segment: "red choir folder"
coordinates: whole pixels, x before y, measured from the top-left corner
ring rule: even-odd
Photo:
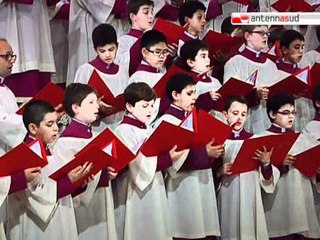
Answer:
[[[293,0],[295,1],[289,0],[278,0],[278,1],[272,4],[271,6],[279,12],[284,12],[288,11],[295,12],[312,12],[315,10],[316,6],[312,6],[303,0]]]
[[[181,68],[177,66],[173,65],[167,71],[162,77],[154,86],[153,88],[158,98],[162,98],[162,97],[166,96],[166,87],[167,83],[171,76],[172,76],[179,73],[184,73],[192,75],[189,73]]]
[[[153,28],[154,29],[159,31],[163,33],[165,36],[168,44],[172,44],[173,43],[178,44],[179,40],[183,34],[184,32],[184,28],[178,25],[165,20],[161,18],[158,18]]]
[[[291,133],[289,134],[270,135],[254,138],[246,139],[243,143],[237,156],[232,165],[231,170],[233,174],[238,174],[246,172],[251,171],[258,168],[261,164],[259,160],[253,159],[254,155],[255,156],[256,149],[263,150],[263,146],[265,146],[269,152],[273,147],[273,152],[271,158],[271,163],[276,166],[278,166],[282,164],[285,157],[296,140],[300,133]]]
[[[280,81],[274,84],[269,87],[268,88],[270,92],[269,94],[270,96],[278,94],[285,93],[292,95],[297,95],[303,97],[312,98],[311,80],[310,75],[310,71],[308,67],[307,67],[303,69],[302,69],[296,73],[291,75]]]
[[[205,146],[208,143],[214,138],[214,145],[220,145],[224,143],[225,141],[230,135],[232,131],[232,128],[224,123],[217,119],[213,116],[202,110],[199,110],[197,114],[197,128],[196,135],[192,144],[192,148],[193,147]]]
[[[279,58],[280,57],[270,54],[266,53],[266,57],[272,61],[272,62],[276,63],[276,62]]]
[[[102,97],[102,101],[112,107],[112,111],[107,115],[111,115],[125,109],[124,95],[122,94],[115,96],[113,94],[106,84],[103,81],[96,70],[93,70],[93,72],[88,82],[88,85],[95,89],[98,93],[99,97]]]
[[[37,139],[28,145],[24,143],[22,143],[1,157],[0,158],[0,177],[4,176],[8,176],[16,173],[25,169],[35,167],[43,167],[48,164],[44,147],[42,141]]]
[[[238,37],[233,37],[223,34],[211,30],[206,33],[203,39],[209,47],[209,54],[211,62],[213,66],[216,61],[214,57],[215,53],[219,50],[223,53],[228,54],[230,58],[231,57],[237,53],[239,48],[243,43],[243,42],[242,38]]]
[[[240,96],[247,97],[248,94],[253,90],[255,83],[256,82],[244,81],[234,78],[230,78],[229,80],[218,89],[217,93],[221,94],[221,97],[216,101],[215,102],[214,107],[215,105],[215,110],[219,111],[223,111],[224,109],[224,105],[227,99],[231,96]],[[257,71],[254,73],[256,76]]]
[[[313,177],[317,172],[317,168],[319,168],[320,166],[320,157],[319,159],[320,153],[320,145],[317,146],[312,148],[305,151],[301,153],[296,155],[296,160],[294,164],[295,169],[296,168],[307,177]]]
[[[89,150],[90,148],[95,147],[99,148],[101,150],[106,152],[106,146],[112,146],[112,156],[113,160],[109,163],[109,166],[113,167],[116,171],[118,171],[127,166],[131,160],[132,161],[135,157],[135,155],[112,131],[108,128],[102,132],[92,141],[81,150],[76,156],[78,156]]]
[[[143,58],[141,51],[141,38],[140,38],[131,46],[130,50],[130,54],[129,69],[129,76],[130,76],[134,73],[141,62]]]
[[[318,63],[316,62],[312,67],[310,71],[311,77],[311,83],[312,89],[315,89],[320,83],[320,77],[319,79],[320,73],[320,63]]]
[[[15,3],[24,4],[29,5],[33,5],[33,1],[35,0],[9,0],[9,3],[11,1]]]
[[[141,152],[146,156],[157,156],[161,154],[169,152],[173,147],[173,146],[177,145],[177,151],[185,149],[189,149],[194,138],[195,134],[194,132],[186,129],[180,126],[175,125],[165,121],[163,121],[145,142],[141,148]]]
[[[233,2],[239,3],[245,5],[249,5],[251,2],[251,0],[233,0]]]
[[[35,100],[43,100],[49,103],[53,106],[55,107],[56,106],[63,103],[64,97],[64,90],[59,86],[51,82],[50,82],[35,95],[29,102],[31,102]],[[25,109],[26,105],[23,105],[16,113],[22,115]]]
[[[105,168],[109,165],[112,160],[112,157],[107,154],[96,146],[94,146],[89,149],[81,154],[77,155],[74,159],[52,174],[50,176],[52,179],[57,181],[68,174],[70,171],[79,166],[83,166],[86,162],[90,162],[94,164],[93,165],[88,174],[87,174],[76,182],[72,184],[77,188],[81,186],[89,176],[97,174],[99,171]]]

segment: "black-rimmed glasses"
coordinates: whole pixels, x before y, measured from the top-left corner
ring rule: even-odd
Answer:
[[[162,50],[158,49],[154,50],[149,50],[151,49],[146,48],[149,52],[153,53],[155,56],[160,57],[161,55],[165,57],[168,55],[169,55],[169,51],[167,50]]]
[[[298,113],[296,111],[292,111],[286,110],[284,111],[280,111],[276,112],[279,113],[279,114],[287,116],[291,115],[295,115]]]
[[[269,37],[270,35],[270,33],[269,32],[261,31],[252,31],[249,33],[256,33],[260,35],[262,37],[266,36]]]
[[[0,53],[0,57],[6,60],[7,61],[15,60],[17,56],[15,53],[14,55],[12,51],[11,53],[1,54]]]

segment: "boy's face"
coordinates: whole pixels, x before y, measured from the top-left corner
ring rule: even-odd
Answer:
[[[149,48],[142,48],[141,53],[142,51],[143,59],[153,67],[158,69],[162,68],[169,53],[167,47],[166,43],[162,42],[158,43]]]
[[[290,62],[294,64],[296,64],[301,60],[304,50],[304,41],[302,41],[298,39],[297,39],[290,43],[289,48],[285,47],[282,47],[282,51],[285,59]]]
[[[182,93],[177,93],[176,91],[172,92],[173,99],[173,103],[177,106],[181,108],[186,111],[190,112],[193,108],[195,104],[197,98],[196,89],[196,85],[188,85],[180,92]]]
[[[196,35],[198,35],[205,30],[204,29],[204,28],[206,24],[205,13],[203,10],[198,10],[193,14],[192,18],[187,18],[186,16],[186,23],[189,23],[188,31]]]
[[[190,60],[187,60],[188,65],[190,66],[192,70],[195,70],[199,72],[205,72],[209,70],[210,68],[210,61],[209,54],[208,50],[200,49],[195,57],[195,59],[194,60],[188,59]]]
[[[43,140],[44,143],[49,144],[55,141],[57,137],[58,132],[58,128],[57,123],[58,117],[56,112],[52,112],[45,114],[44,119],[40,122],[39,126],[37,126],[33,123],[29,124],[29,132],[34,136]]]
[[[17,58],[12,56],[13,52],[11,46],[5,41],[0,41],[0,77],[6,77],[10,75],[11,74],[13,65],[16,59]]]
[[[109,64],[113,63],[116,56],[117,50],[117,44],[113,43],[109,44],[107,44],[104,46],[103,47],[99,46],[96,49],[96,53],[97,53],[99,57],[104,63]]]
[[[273,122],[281,127],[288,129],[292,127],[294,123],[295,115],[295,108],[294,106],[289,104],[285,104],[276,112],[271,111],[269,114],[269,115],[273,120]]]
[[[130,13],[130,17],[132,22],[132,27],[140,30],[144,31],[148,29],[151,29],[153,24],[154,18],[154,14],[153,7],[148,5],[142,5],[139,9],[138,13],[135,15],[134,13]]]
[[[72,108],[75,114],[75,118],[87,124],[90,124],[96,120],[99,112],[99,106],[97,98],[97,95],[94,93],[89,93],[86,98],[84,98],[80,105],[74,104],[73,103]]]
[[[233,125],[233,129],[236,131],[238,131],[242,129],[246,120],[248,111],[248,108],[246,104],[235,101],[230,105],[230,106],[227,112],[225,111],[223,111],[223,115],[229,125]]]
[[[136,102],[134,106],[128,103],[126,105],[127,110],[136,118],[141,122],[145,124],[148,124],[150,121],[153,113],[154,107],[154,103],[155,101],[153,100],[149,101],[141,100],[137,102]]]
[[[255,27],[253,31],[251,33],[247,32],[244,33],[245,38],[247,42],[247,46],[257,51],[260,51],[266,47],[268,38],[268,30],[267,26],[258,26],[260,27]]]

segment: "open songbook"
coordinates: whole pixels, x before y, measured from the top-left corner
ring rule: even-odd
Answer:
[[[124,97],[123,93],[116,96],[114,96],[112,92],[109,88],[104,82],[96,70],[93,70],[93,72],[88,82],[88,85],[95,89],[98,93],[99,96],[105,105],[110,108],[110,113],[109,111],[107,115],[111,115],[120,111],[123,111],[125,108]]]
[[[257,149],[262,150],[264,146],[269,152],[273,147],[273,152],[271,156],[271,163],[276,166],[282,165],[283,161],[288,153],[292,146],[295,142],[299,135],[299,133],[291,133],[289,134],[285,134],[271,135],[253,138],[246,139],[243,143],[236,158],[233,163],[231,170],[233,174],[238,174],[254,170],[258,168],[262,163],[258,160],[253,158]]]
[[[77,182],[74,186],[80,186],[88,177],[97,173],[101,170],[106,168],[109,166],[115,169],[115,171],[119,171],[123,168],[127,166],[129,162],[135,158],[135,154],[128,148],[124,144],[108,127],[102,132],[94,139],[84,147],[81,151],[76,154],[75,158],[54,173],[49,176],[54,180],[58,180],[69,173],[73,169],[76,167],[81,166],[87,162],[92,162],[93,166],[89,173]]]
[[[63,89],[59,86],[51,82],[50,82],[37,93],[29,102],[31,102],[35,100],[43,100],[49,103],[53,106],[55,107],[58,105],[63,103],[64,97],[64,89]],[[26,102],[16,113],[22,115],[25,109],[27,103]]]
[[[289,76],[268,87],[270,96],[278,94],[285,93],[292,95],[294,95],[300,97],[305,97],[312,98],[311,80],[311,76],[310,72],[309,67],[305,67],[296,73]]]
[[[0,176],[7,176],[11,175],[28,168],[37,167],[45,167],[48,163],[46,153],[44,146],[41,140],[37,139],[29,144],[22,143],[1,157],[0,158]]]

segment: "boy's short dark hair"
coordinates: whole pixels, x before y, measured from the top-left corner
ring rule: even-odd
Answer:
[[[156,99],[156,95],[153,89],[147,84],[143,82],[133,82],[127,86],[124,92],[124,97],[125,103],[128,103],[132,105],[133,106],[135,106],[136,103],[142,100],[147,101],[155,100]]]
[[[320,25],[316,26],[316,34],[319,44],[320,42]]]
[[[286,30],[282,35],[280,39],[280,48],[284,47],[289,48],[289,46],[292,42],[296,40],[305,41],[304,37],[300,32],[293,30]]]
[[[166,44],[167,43],[165,35],[161,32],[157,30],[149,30],[151,31],[147,31],[142,35],[141,40],[141,48],[146,48],[150,49],[153,46],[157,44],[162,42]]]
[[[194,0],[190,0],[192,1],[187,1],[183,3],[179,10],[179,23],[182,27],[183,26],[186,24],[185,19],[185,17],[192,18],[195,12],[199,10],[207,11],[206,10],[206,8],[202,2]]]
[[[226,111],[227,112],[231,106],[233,102],[238,102],[246,105],[248,109],[248,103],[246,99],[242,96],[237,96],[235,95],[233,96],[228,97],[224,104],[224,111]]]
[[[45,101],[41,100],[35,100],[27,104],[23,114],[23,121],[24,125],[28,131],[28,125],[32,123],[39,127],[41,122],[44,120],[46,114],[49,113],[55,112],[55,110],[53,106],[49,103]]]
[[[179,74],[172,75],[169,79],[166,86],[166,94],[170,101],[172,102],[173,100],[172,92],[174,92],[181,93],[183,89],[187,86],[192,85],[196,85],[196,82],[193,77],[187,74],[183,73],[177,73]]]
[[[237,25],[233,25],[231,21],[231,16],[227,17],[223,20],[223,21],[221,25],[221,33],[226,34],[227,34],[231,35],[234,30],[238,28],[241,28],[241,26]]]
[[[185,43],[181,48],[180,51],[180,57],[178,63],[182,68],[188,71],[191,71],[191,69],[187,62],[188,59],[193,60],[195,60],[196,55],[198,54],[199,50],[208,50],[209,52],[209,49],[207,45],[204,41],[198,39],[194,39]]]
[[[92,33],[92,38],[94,49],[95,49],[98,47],[102,47],[106,45],[107,44],[118,44],[117,39],[117,35],[115,29],[109,24],[103,23],[94,28],[94,29]]]
[[[275,44],[276,41],[280,40],[280,38],[281,38],[283,34],[287,29],[281,26],[279,27],[277,27],[270,29],[269,33],[270,33],[269,37],[268,38],[268,44],[272,44],[271,45]]]
[[[153,7],[154,6],[154,2],[150,0],[129,0],[127,3],[127,13],[128,19],[130,26],[132,23],[132,22],[130,18],[130,13],[137,15],[138,12],[141,6],[146,5]]]
[[[319,112],[319,107],[316,106],[316,101],[320,101],[320,85],[318,85],[314,90],[313,94],[313,98],[312,101],[313,99],[313,104],[317,112]]]
[[[92,93],[96,93],[94,89],[88,85],[87,84],[77,83],[72,83],[66,87],[64,96],[63,107],[64,107],[66,112],[70,117],[74,117],[75,115],[73,111],[72,106],[74,104],[81,106],[82,101],[90,94]]]
[[[283,106],[287,104],[294,106],[295,106],[295,102],[293,97],[285,93],[281,93],[283,94],[276,94],[267,100],[266,109],[267,107],[267,114],[271,122],[273,122],[273,120],[269,115],[270,112],[277,113],[279,109]]]

